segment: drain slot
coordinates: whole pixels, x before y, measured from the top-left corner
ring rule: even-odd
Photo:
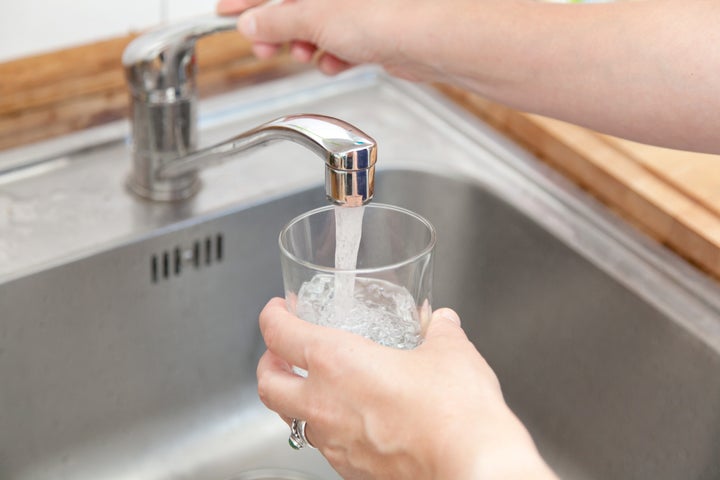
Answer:
[[[158,279],[158,259],[156,255],[151,256],[151,279],[153,283],[157,283]]]
[[[196,271],[203,267],[208,267],[215,263],[223,262],[225,254],[224,235],[219,233],[193,241],[187,248],[180,246],[175,246],[171,249],[152,255],[150,259],[150,278],[152,283],[157,283],[162,280],[168,280],[171,276],[180,277],[184,272],[183,264],[192,265]]]
[[[205,240],[205,261],[206,265],[210,265],[212,262],[212,239],[208,236]]]
[[[195,240],[193,248],[192,260],[193,264],[196,269],[200,267],[200,242]]]
[[[181,274],[182,270],[182,258],[181,251],[179,247],[174,248],[174,272],[175,276],[177,276]]]
[[[222,261],[223,257],[223,236],[219,234],[216,237],[216,257],[218,261]]]
[[[168,252],[164,252],[162,258],[162,274],[164,279],[167,279],[169,276],[169,256]]]

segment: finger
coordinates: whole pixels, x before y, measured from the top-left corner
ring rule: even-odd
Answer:
[[[221,15],[225,15],[238,14],[248,9],[258,5],[264,2],[264,0],[221,0],[216,4],[216,9],[217,13]]]
[[[252,49],[254,55],[259,59],[265,59],[270,58],[274,56],[278,53],[281,48],[280,45],[267,43],[258,42],[253,44]]]
[[[313,442],[312,427],[311,425],[308,421],[305,426],[305,438],[310,445],[315,448],[318,448],[318,444],[314,440]]]
[[[260,329],[268,349],[291,364],[306,370],[308,369],[305,347],[310,348],[309,344],[314,341],[312,330],[314,325],[300,319],[288,311],[284,299],[280,298],[271,299],[261,312],[259,318]]]
[[[340,329],[316,325],[301,319],[288,311],[285,300],[281,298],[274,298],[269,301],[260,314],[259,325],[263,338],[268,349],[289,364],[305,370],[312,376],[313,369],[331,369],[336,365],[326,362],[328,356],[333,356],[340,344],[350,349],[357,348],[372,349],[381,347],[370,340],[359,335]]]
[[[311,41],[311,26],[302,20],[306,17],[300,9],[300,2],[285,2],[281,4],[268,4],[245,11],[238,19],[238,29],[248,38],[255,41],[270,43],[283,43],[294,40]]]
[[[317,64],[318,68],[324,73],[328,75],[334,75],[346,70],[352,67],[352,65],[342,60],[331,54],[323,53],[318,59]]]
[[[293,369],[292,365],[288,364],[285,360],[278,356],[268,350],[261,356],[261,360],[258,361],[258,365],[256,369],[256,374],[259,378],[260,375],[269,371],[274,371],[278,373],[285,372],[290,375],[299,376]]]
[[[434,311],[433,315],[433,319],[438,318],[444,319],[449,321],[457,326],[461,326],[461,320],[458,314],[453,310],[449,308],[441,308]]]
[[[285,361],[270,351],[266,351],[259,361],[257,369],[258,394],[262,402],[270,409],[278,413],[283,419],[292,418],[303,418],[303,407],[307,402],[303,402],[303,388],[305,380],[301,377],[293,373]]]
[[[300,41],[295,41],[291,43],[290,49],[290,53],[293,59],[299,62],[303,63],[307,63],[311,62],[317,50],[316,46],[308,42]]]
[[[461,321],[457,313],[451,309],[447,308],[441,308],[432,313],[432,317],[425,336],[425,342],[447,337],[467,339],[467,338],[461,326]]]
[[[312,440],[311,427],[310,423],[306,423],[305,430],[305,438],[313,447],[318,448],[318,444]],[[278,414],[278,415],[291,429],[291,425],[293,418]]]

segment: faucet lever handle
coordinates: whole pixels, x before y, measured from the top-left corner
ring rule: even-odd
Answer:
[[[195,94],[195,43],[199,38],[219,32],[235,30],[238,17],[207,15],[170,25],[161,26],[149,31],[132,41],[126,48],[123,54],[122,61],[133,95],[144,100],[173,101],[179,98],[188,98]]]
[[[201,37],[219,32],[233,30],[238,18],[211,15],[200,17],[175,24],[161,26],[134,39],[125,49],[122,60],[131,95],[130,111],[132,130],[133,168],[128,184],[131,190],[143,197],[158,200],[175,200],[189,197],[199,188],[199,180],[194,171],[169,180],[160,181],[155,178],[155,172],[160,166],[177,157],[195,151],[197,142],[196,80],[195,43]]]

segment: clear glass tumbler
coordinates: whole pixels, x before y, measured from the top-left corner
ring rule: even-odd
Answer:
[[[341,207],[327,206],[306,213],[292,220],[282,231],[279,238],[286,301],[290,311],[306,321],[347,330],[387,346],[404,349],[414,348],[420,343],[431,314],[432,265],[436,236],[434,228],[427,220],[408,210],[393,206],[374,203],[363,207]]]

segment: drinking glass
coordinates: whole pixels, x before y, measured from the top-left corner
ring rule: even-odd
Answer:
[[[420,343],[431,314],[432,263],[436,237],[434,227],[424,218],[408,210],[394,206],[375,203],[360,207],[346,207],[326,206],[306,213],[292,220],[280,233],[279,242],[282,255],[282,269],[287,306],[290,311],[305,320],[321,325],[344,329],[364,336],[384,345],[404,349],[414,348]],[[357,251],[356,264],[354,254],[355,247]]]

